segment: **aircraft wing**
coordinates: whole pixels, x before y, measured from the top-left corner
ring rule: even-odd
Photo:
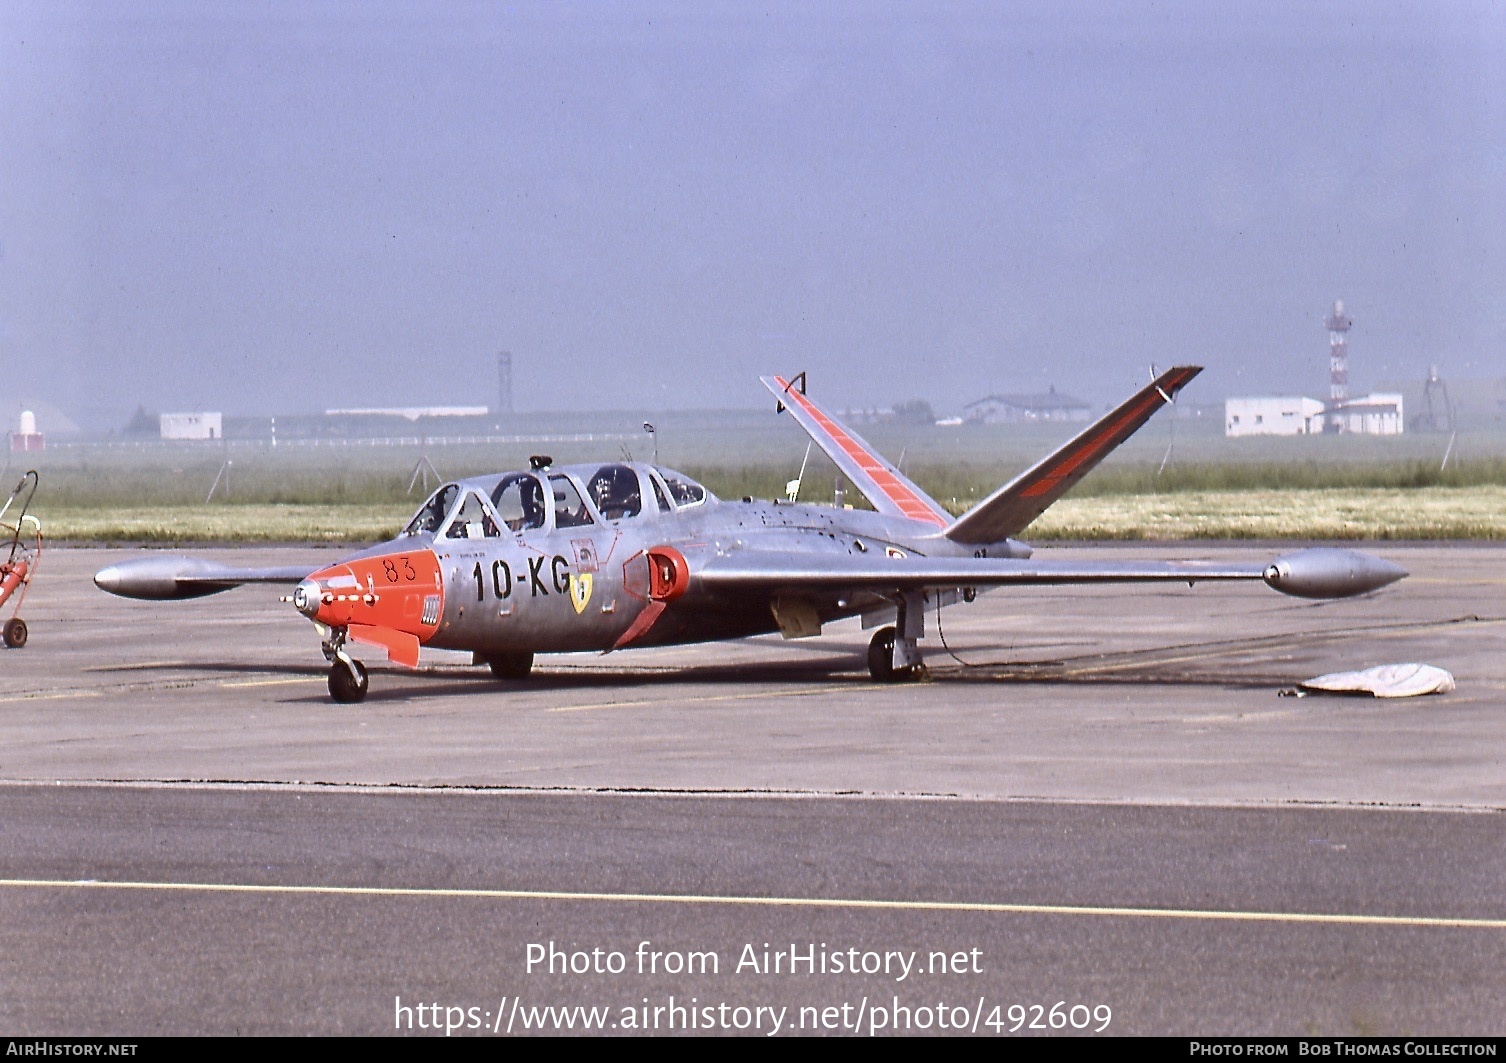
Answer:
[[[781,376],[759,378],[815,442],[880,513],[905,517],[946,528],[953,519],[940,505],[874,450],[869,444]]]
[[[1172,368],[1061,447],[978,504],[945,530],[946,538],[965,544],[994,543],[1017,535],[1076,484],[1107,455],[1140,428],[1161,406],[1172,402],[1177,392],[1202,370],[1197,365]]]
[[[125,597],[152,600],[179,600],[205,596],[248,583],[296,584],[323,565],[255,568],[229,566],[205,559],[179,555],[156,555],[117,562],[102,569],[95,576],[95,583],[100,589]]]
[[[1039,585],[1260,580],[1283,593],[1306,598],[1340,598],[1373,591],[1407,575],[1400,567],[1371,555],[1345,549],[1319,548],[1298,551],[1264,564],[1235,564],[1191,562],[1054,561],[984,558],[796,556],[751,550],[707,559],[696,572],[692,585],[709,592],[836,593],[863,591],[882,594],[930,588],[972,588],[1015,585]]]

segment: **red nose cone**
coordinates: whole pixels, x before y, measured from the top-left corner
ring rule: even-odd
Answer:
[[[299,585],[293,596],[296,609],[330,628],[355,626],[387,629],[408,633],[425,642],[436,632],[443,612],[443,581],[437,556],[428,548],[352,559],[314,573]]]

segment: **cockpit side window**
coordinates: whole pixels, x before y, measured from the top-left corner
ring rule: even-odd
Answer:
[[[660,512],[667,513],[672,512],[673,508],[666,495],[664,487],[660,483],[657,477],[650,476],[650,481],[653,485],[653,489],[657,505]]]
[[[588,491],[599,512],[609,521],[635,517],[641,512],[642,504],[641,492],[637,474],[631,467],[619,463],[601,466],[592,476],[588,486]]]
[[[559,529],[586,526],[594,523],[594,519],[574,483],[562,473],[549,476],[554,500],[555,526]]]
[[[439,529],[449,511],[459,497],[460,489],[459,484],[447,484],[434,493],[419,511],[407,527],[404,533],[409,535],[422,534],[432,534]]]
[[[500,518],[511,531],[518,532],[544,527],[546,518],[543,483],[536,476],[526,473],[518,473],[503,478],[492,491],[491,498]]]
[[[448,539],[471,539],[500,537],[500,529],[490,510],[479,493],[473,490],[465,493],[464,499],[445,528],[444,537]]]
[[[669,489],[674,502],[680,509],[699,504],[706,500],[706,491],[701,485],[680,474],[659,468],[660,473]]]

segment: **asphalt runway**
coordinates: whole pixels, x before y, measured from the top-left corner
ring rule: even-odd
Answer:
[[[1377,549],[1413,575],[1365,600],[1312,604],[1256,587],[1033,589],[991,594],[927,620],[931,682],[883,687],[868,680],[856,621],[821,638],[542,658],[535,679],[502,685],[458,654],[426,652],[418,674],[374,663],[371,696],[358,707],[330,703],[311,626],[267,589],[245,588],[199,602],[148,604],[102,595],[88,579],[121,551],[49,549],[25,608],[30,644],[0,654],[0,1026],[25,1035],[214,1032],[393,1032],[405,1001],[462,1009],[460,1033],[489,1032],[496,1015],[536,1006],[602,1006],[622,1031],[635,1004],[662,1033],[688,998],[728,1005],[720,1019],[773,1022],[765,1008],[817,1008],[804,1032],[842,1032],[885,1001],[929,1009],[924,1033],[960,1016],[1007,1035],[1014,1003],[1045,1032],[1093,1032],[1092,1007],[1112,1008],[1108,1034],[1499,1034],[1505,1013],[1506,743],[1506,547],[1384,544]],[[972,966],[902,984],[881,974],[733,972],[744,946],[968,955]],[[1407,660],[1436,664],[1456,675],[1455,693],[1414,699],[1277,696],[1298,681],[1326,672]],[[1266,558],[1286,547],[1169,544],[1051,549],[1070,556]],[[526,972],[528,947],[546,943],[626,957],[620,974]],[[640,940],[719,957],[719,972],[638,974],[630,965]],[[322,562],[327,551],[209,551],[244,564]],[[1061,1002],[1061,1029],[1029,1007]],[[432,1033],[433,1010],[413,1015],[414,1032]]]

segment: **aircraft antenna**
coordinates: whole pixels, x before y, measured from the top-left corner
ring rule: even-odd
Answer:
[[[803,395],[806,394],[806,371],[802,371],[790,380],[785,389],[786,393],[798,389],[799,393]],[[780,413],[784,412],[785,406],[782,402],[776,402],[776,413]]]
[[[804,457],[798,474],[796,478],[787,482],[786,487],[787,500],[792,503],[796,502],[813,444],[808,442]]]

